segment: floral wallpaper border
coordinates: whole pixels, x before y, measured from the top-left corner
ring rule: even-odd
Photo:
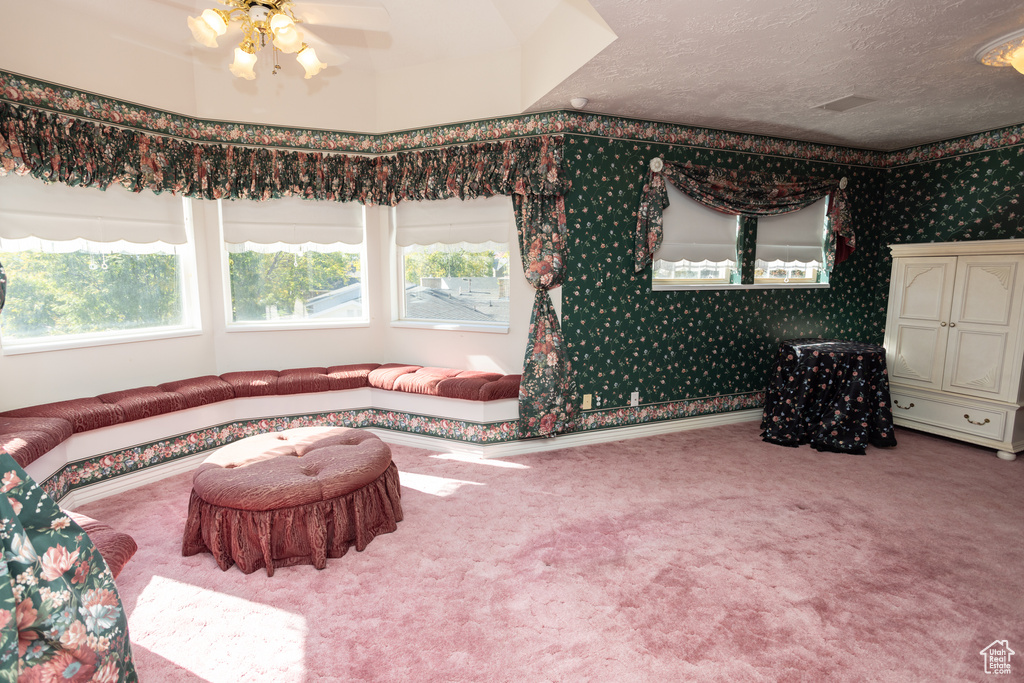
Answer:
[[[548,134],[570,133],[752,153],[887,168],[1024,143],[1024,124],[888,153],[701,128],[568,111],[558,111],[499,118],[380,134],[357,133],[205,120],[150,108],[0,70],[0,101],[49,110],[67,115],[200,142],[376,155],[439,146]]]
[[[105,453],[67,464],[40,484],[49,496],[58,501],[74,490],[148,468],[199,454],[253,435],[297,427],[322,426],[379,428],[446,439],[458,442],[491,445],[519,441],[519,426],[516,420],[483,424],[391,411],[362,409],[237,421],[213,426],[168,438]],[[590,411],[578,417],[576,431],[612,428],[762,407],[765,393],[758,392],[744,395],[721,396],[636,407]]]
[[[67,464],[40,484],[51,497],[58,501],[73,490],[214,449],[252,435],[300,427],[318,426],[379,428],[470,443],[493,444],[518,440],[518,422],[514,420],[484,424],[391,411],[368,409],[353,410],[237,421],[213,426],[124,449],[112,451]]]
[[[576,431],[581,431],[628,426],[705,415],[731,412],[762,407],[765,395],[763,391],[744,394],[728,395],[668,402],[635,407],[622,407],[603,410],[587,411],[576,418]]]

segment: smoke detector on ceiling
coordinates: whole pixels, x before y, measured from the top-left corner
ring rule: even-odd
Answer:
[[[581,110],[586,107],[589,102],[588,98],[582,97],[576,97],[569,100],[572,107],[578,110]]]

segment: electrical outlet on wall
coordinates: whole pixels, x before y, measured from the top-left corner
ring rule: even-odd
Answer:
[[[639,404],[639,391],[633,391],[630,396],[630,405],[633,407],[637,407]]]

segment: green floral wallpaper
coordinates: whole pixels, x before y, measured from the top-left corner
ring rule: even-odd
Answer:
[[[890,169],[798,160],[756,153],[733,152],[569,135],[565,153],[568,174],[573,186],[566,199],[569,233],[562,311],[564,335],[581,393],[601,398],[594,411],[628,406],[631,391],[639,391],[641,405],[763,391],[779,340],[797,337],[841,338],[880,344],[883,340],[890,265],[888,244],[896,242],[939,241],[1024,237],[1020,198],[1024,167],[1024,147],[990,150]],[[632,273],[632,229],[649,158],[662,153],[670,161],[742,169],[849,178],[857,248],[851,258],[835,268],[830,289],[652,292],[648,273]]]
[[[1009,148],[975,153],[943,160],[926,162],[893,169],[888,172],[885,193],[885,221],[882,238],[885,243],[954,241],[1024,238],[1024,206],[1021,201],[1024,184],[1024,146],[1019,144]]]

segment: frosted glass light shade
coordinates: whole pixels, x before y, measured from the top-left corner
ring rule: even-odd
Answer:
[[[227,30],[227,20],[224,12],[213,9],[205,9],[201,16],[218,37],[225,34]]]
[[[303,34],[298,30],[290,19],[285,22],[278,22],[282,25],[275,29],[274,24],[277,19],[285,15],[275,15],[271,23],[274,38],[273,42],[279,51],[286,53],[295,53],[299,51],[303,44]]]
[[[204,15],[199,17],[188,17],[187,22],[192,34],[196,41],[205,46],[213,48],[217,47],[217,34],[213,27],[207,22]]]
[[[249,80],[255,79],[255,74],[253,68],[256,62],[256,58],[255,54],[245,51],[240,47],[235,48],[235,60],[229,67],[230,72],[237,77]]]
[[[305,78],[308,79],[322,71],[327,65],[319,60],[313,48],[304,44],[302,48],[297,55],[297,60],[305,69]]]
[[[1012,67],[1020,73],[1024,75],[1024,45],[1009,57],[1009,62]]]
[[[282,29],[295,27],[293,20],[286,14],[278,12],[279,13],[274,14],[270,21],[270,29],[275,32]]]

